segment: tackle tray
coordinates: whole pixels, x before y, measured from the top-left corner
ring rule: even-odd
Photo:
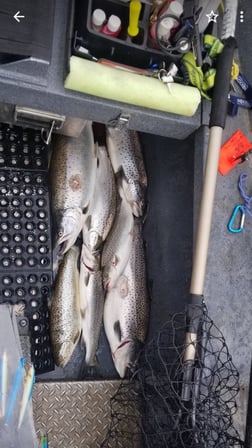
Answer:
[[[129,4],[115,0],[91,0],[87,2],[76,0],[75,13],[75,22],[74,26],[75,32],[74,53],[78,55],[83,55],[78,49],[80,45],[87,48],[90,52],[92,56],[130,65],[145,69],[164,62],[170,63],[171,61],[175,61],[182,55],[177,53],[167,55],[159,49],[158,45],[154,43],[149,34],[149,21],[151,10],[151,4],[148,2],[142,2],[142,6],[139,19],[139,34],[135,37],[130,37],[127,32],[129,21]],[[121,20],[121,31],[118,37],[112,37],[96,31],[92,28],[91,19],[93,11],[98,8],[104,9],[107,18],[113,14],[117,15]]]
[[[54,366],[50,345],[49,334],[49,323],[47,301],[50,295],[52,283],[51,228],[47,170],[48,160],[47,147],[43,141],[39,132],[32,129],[23,129],[19,127],[0,124],[0,227],[1,231],[0,240],[0,302],[20,305],[25,316],[29,318],[29,326],[31,349],[31,358],[37,374],[52,370]],[[22,320],[18,323],[22,326]]]

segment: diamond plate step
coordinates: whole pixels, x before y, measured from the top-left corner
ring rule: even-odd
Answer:
[[[35,384],[33,395],[33,405],[35,425],[37,430],[44,429],[48,434],[49,448],[100,448],[102,443],[106,436],[110,423],[110,400],[117,391],[121,381],[93,381],[91,382],[55,382],[39,383]],[[129,448],[129,440],[115,440],[115,443],[110,442],[111,448]],[[128,425],[127,418],[124,424]]]

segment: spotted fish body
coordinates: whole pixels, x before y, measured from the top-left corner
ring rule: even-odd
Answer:
[[[96,180],[94,194],[91,200],[90,206],[86,215],[83,228],[83,239],[87,247],[92,251],[96,251],[105,240],[110,230],[114,220],[116,209],[116,187],[115,178],[106,148],[102,146],[97,146],[97,151],[98,165],[96,173]]]
[[[121,189],[119,189],[121,196],[118,195],[116,216],[112,227],[103,247],[101,265],[102,263],[103,277],[103,282],[104,288],[108,290],[114,287],[118,279],[123,272],[125,268],[129,258],[132,243],[134,220],[131,209]]]
[[[85,361],[87,365],[91,366],[96,364],[96,353],[98,345],[101,327],[104,304],[104,293],[102,283],[102,273],[100,269],[100,253],[93,254],[89,254],[87,259],[87,249],[83,243],[80,267],[80,299],[81,317],[82,337],[86,350]]]
[[[56,234],[56,245],[62,245],[61,253],[65,253],[74,243],[82,227],[82,209],[87,207],[94,190],[97,163],[94,140],[91,122],[87,121],[85,126],[82,132],[78,138],[74,138],[61,135],[57,135],[51,158],[49,172],[50,189],[52,209]]]
[[[106,127],[106,138],[107,146],[112,165],[115,173],[120,174],[123,178],[123,186],[125,195],[130,205],[135,216],[142,216],[145,208],[145,192],[147,185],[147,178],[143,159],[141,146],[138,133],[125,127],[111,128],[113,127]]]
[[[140,346],[144,342],[147,332],[149,313],[149,305],[146,280],[146,273],[143,243],[141,235],[141,224],[135,221],[134,226],[134,236],[132,243],[129,259],[123,274],[119,278],[115,287],[107,292],[104,309],[104,324],[106,335],[110,345],[111,351],[115,366],[119,374],[122,378],[125,376],[127,368],[134,366]]]
[[[76,346],[80,336],[81,331],[80,310],[79,283],[79,273],[77,263],[80,251],[76,246],[72,246],[64,256],[60,264],[55,282],[50,311],[50,333],[53,350],[54,358],[57,365],[63,367],[67,364]]]

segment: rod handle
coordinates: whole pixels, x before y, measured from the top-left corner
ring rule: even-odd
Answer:
[[[230,87],[230,82],[232,65],[233,61],[234,51],[236,47],[236,41],[234,37],[229,37],[224,43],[223,49],[221,53],[218,57],[215,80],[212,103],[210,118],[210,128],[214,126],[222,127],[224,129],[226,120],[228,101],[228,95]]]

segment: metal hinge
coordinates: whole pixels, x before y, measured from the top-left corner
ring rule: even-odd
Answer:
[[[108,124],[109,127],[114,127],[116,128],[121,127],[128,126],[129,121],[130,117],[130,115],[125,113],[120,113],[116,118],[109,121]]]
[[[41,129],[41,134],[43,141],[47,144],[49,144],[51,139],[52,131],[61,129],[66,119],[65,115],[61,115],[24,107],[16,106],[14,113],[14,121],[19,125],[32,127]]]

